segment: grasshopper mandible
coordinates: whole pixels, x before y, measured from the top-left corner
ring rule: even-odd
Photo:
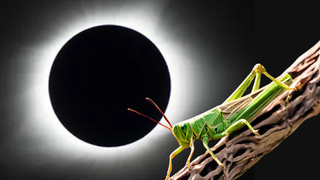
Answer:
[[[149,119],[171,130],[174,136],[177,140],[180,146],[180,147],[173,151],[169,157],[169,167],[167,173],[166,180],[170,179],[170,174],[172,170],[172,159],[184,149],[190,147],[191,151],[186,163],[188,167],[194,151],[194,140],[198,139],[202,140],[204,146],[218,165],[222,167],[224,174],[226,174],[224,164],[220,162],[208,146],[208,141],[214,139],[219,139],[229,134],[234,131],[239,129],[246,125],[255,135],[259,136],[258,130],[254,130],[249,122],[255,118],[261,111],[277,97],[287,90],[294,90],[289,87],[293,82],[291,77],[288,73],[279,80],[276,79],[267,73],[265,68],[260,64],[256,64],[251,72],[235,91],[225,100],[223,104],[207,111],[195,117],[172,126],[169,120],[155,103],[151,99],[147,98],[159,111],[164,116],[165,120],[169,123],[170,127],[164,125],[156,121],[149,117],[129,108],[128,110],[132,111]],[[263,89],[259,89],[260,85],[261,74],[263,74],[273,81],[271,85]],[[243,94],[254,78],[255,78],[254,84],[251,93],[243,97],[242,96]]]

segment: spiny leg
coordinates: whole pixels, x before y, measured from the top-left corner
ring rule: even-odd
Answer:
[[[170,174],[172,170],[172,159],[183,150],[186,148],[181,146],[178,148],[173,152],[171,154],[169,157],[169,165],[167,173],[166,180],[168,180],[170,178]]]
[[[247,88],[251,83],[255,76],[256,76],[256,78],[253,86],[252,91],[253,92],[259,89],[260,85],[261,75],[261,73],[268,77],[270,79],[275,82],[279,85],[288,90],[293,90],[290,87],[278,80],[273,77],[267,73],[265,68],[260,64],[256,64],[250,73],[246,78],[232,94],[225,100],[223,104],[230,101],[240,98],[246,90]]]
[[[260,64],[256,64],[254,68],[257,73],[261,73],[268,77],[268,78],[284,88],[284,89],[291,90],[293,89],[291,88],[282,82],[276,79],[266,72],[266,69]]]
[[[192,137],[191,136],[190,146],[191,150],[190,154],[186,163],[186,166],[189,166],[191,159],[192,156],[194,152],[194,142]]]
[[[233,100],[240,98],[246,90],[251,83],[255,76],[257,72],[253,69],[250,73],[245,79],[231,95],[222,103],[224,104]]]
[[[215,161],[216,161],[218,165],[222,167],[224,174],[226,175],[225,167],[224,166],[214,154],[211,150],[208,145],[208,139],[207,137],[202,139],[203,143],[204,146],[211,155]]]

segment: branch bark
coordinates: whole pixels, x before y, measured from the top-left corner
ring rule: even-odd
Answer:
[[[320,48],[320,41],[297,59],[281,76],[288,72],[294,80],[292,87],[298,85],[299,91],[287,91],[276,99],[257,116],[251,123],[254,129],[259,129],[260,136],[256,136],[247,128],[242,128],[241,130],[234,132],[220,140],[215,146],[211,148],[213,152],[224,165],[226,169],[227,175],[223,175],[222,169],[213,159],[208,152],[198,157],[191,163],[189,167],[185,167],[170,178],[170,180],[226,180],[237,179],[265,155],[270,152],[295,131],[300,125],[304,121],[309,118],[317,115],[320,111]],[[290,100],[286,102],[287,96],[291,96]]]

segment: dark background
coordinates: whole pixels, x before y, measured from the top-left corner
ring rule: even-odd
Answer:
[[[110,11],[106,18],[105,25],[114,16],[121,19],[121,13],[131,13],[130,8],[135,9],[141,6],[155,14],[146,18],[156,17],[152,25],[142,24],[147,27],[152,26],[162,39],[162,41],[174,42],[178,47],[166,47],[165,50],[181,50],[169,53],[175,54],[170,56],[163,52],[166,60],[177,66],[180,73],[195,74],[192,78],[186,77],[186,96],[181,95],[182,106],[176,112],[179,119],[171,120],[175,123],[199,114],[223,102],[247,75],[256,63],[262,63],[271,75],[278,76],[299,56],[310,48],[320,39],[319,9],[314,1],[303,1],[303,3],[293,3],[289,1],[278,1],[263,3],[259,1],[240,2],[236,1],[190,1],[186,2],[166,1],[97,1],[14,1],[0,3],[0,40],[0,80],[1,84],[0,93],[0,157],[1,179],[84,179],[151,179],[164,179],[168,165],[168,155],[179,146],[168,130],[158,136],[159,140],[134,149],[141,152],[137,155],[132,155],[132,149],[123,150],[113,153],[112,158],[106,153],[109,149],[99,149],[99,151],[90,151],[91,147],[69,149],[70,143],[63,138],[64,128],[52,134],[48,126],[46,113],[41,113],[42,109],[31,108],[34,102],[41,102],[43,97],[30,96],[30,92],[37,87],[38,81],[45,82],[47,77],[42,66],[44,59],[39,58],[59,50],[54,43],[63,32],[80,23],[78,19],[83,18],[83,22],[91,21],[92,13]],[[316,167],[310,164],[318,161],[316,145],[311,143],[317,136],[317,116],[304,123],[287,139],[278,147],[259,161],[250,172],[246,173],[246,179],[293,179],[310,178],[316,175]],[[184,166],[190,150],[186,150],[173,159],[173,174]],[[206,151],[199,140],[195,142],[196,148],[194,158]],[[263,84],[269,83],[268,79],[263,78]],[[138,21],[133,14],[131,22]],[[187,57],[184,61],[173,58]],[[55,136],[61,136],[58,143]],[[209,143],[212,147],[217,141]],[[57,48],[53,52],[52,47]],[[173,88],[178,88],[173,84]]]

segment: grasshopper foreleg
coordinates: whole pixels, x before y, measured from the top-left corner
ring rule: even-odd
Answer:
[[[169,157],[169,167],[167,173],[166,180],[167,180],[171,177],[170,176],[172,169],[172,159],[183,150],[186,148],[181,146],[178,148],[173,152],[171,154]],[[186,163],[186,166],[189,166],[191,158],[193,154],[194,150],[194,142],[192,137],[191,139],[190,146],[191,150],[190,154]]]
[[[169,167],[167,173],[166,180],[168,180],[170,178],[170,174],[172,170],[172,159],[183,150],[186,148],[181,146],[178,148],[173,152],[171,154],[169,157]]]

